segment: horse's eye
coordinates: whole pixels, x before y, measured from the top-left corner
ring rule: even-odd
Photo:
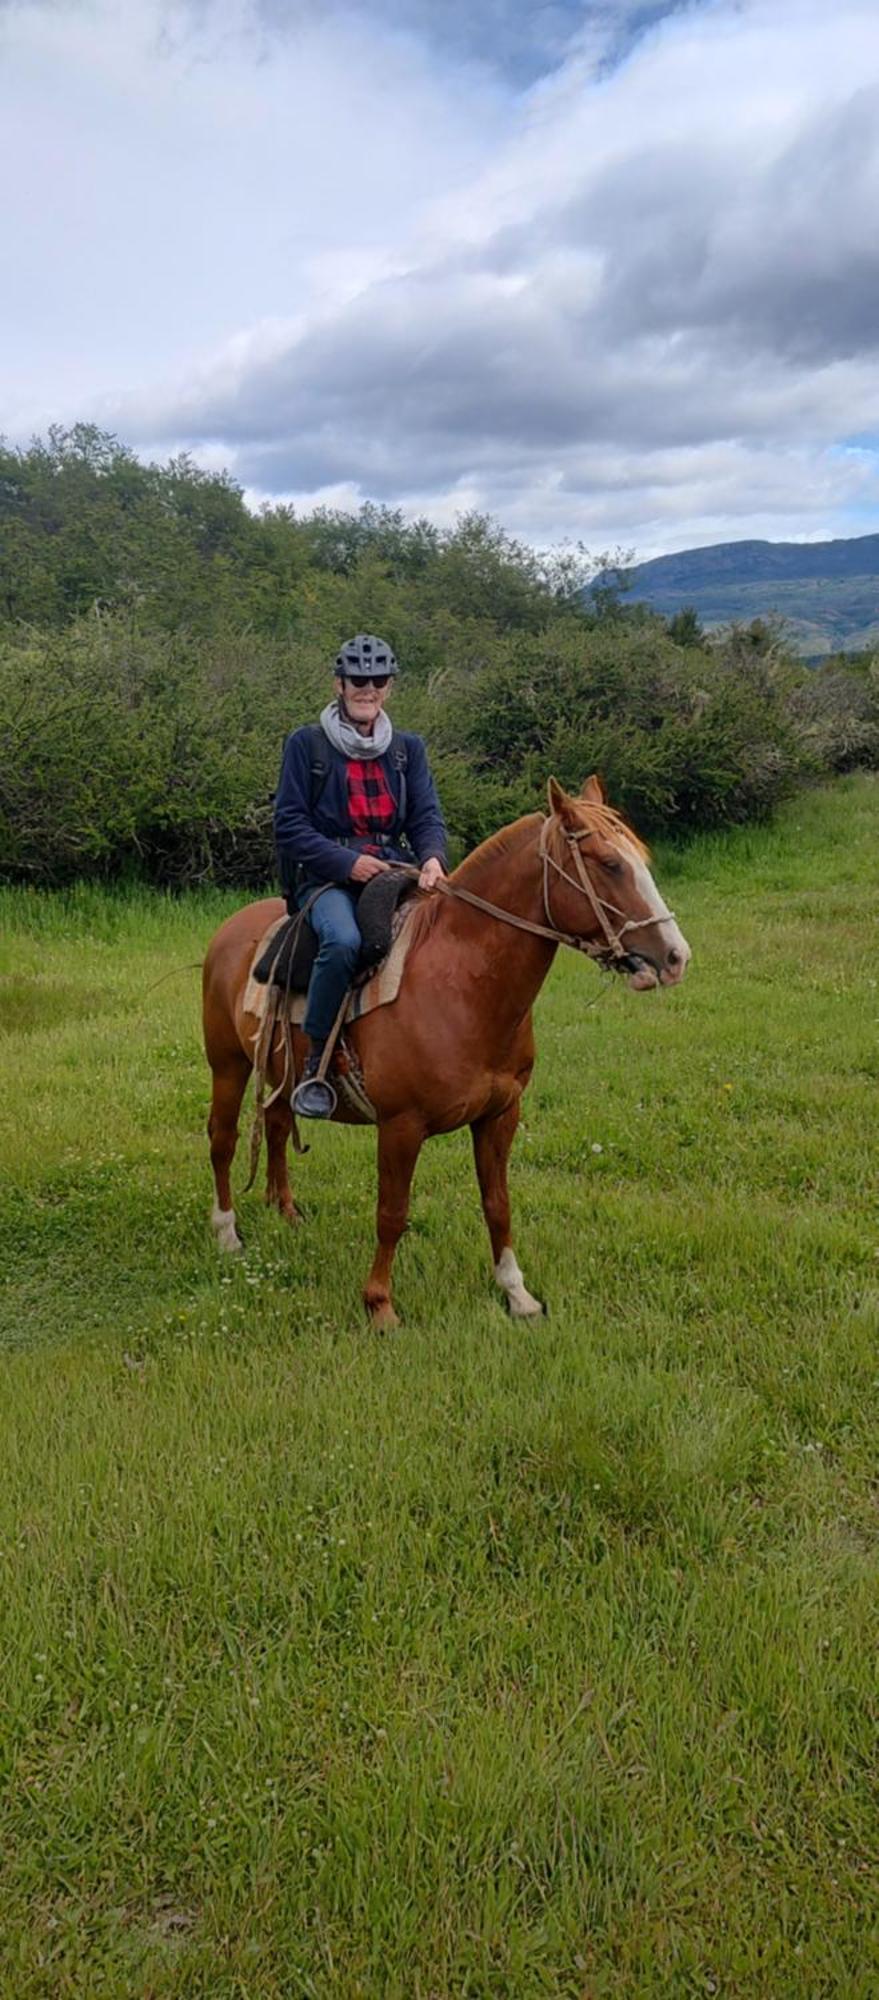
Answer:
[[[623,864],[621,860],[614,858],[609,858],[604,864],[607,871],[613,875],[618,876],[623,874]]]

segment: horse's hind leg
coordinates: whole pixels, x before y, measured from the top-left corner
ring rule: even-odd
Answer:
[[[508,1158],[519,1121],[519,1103],[517,1099],[502,1114],[477,1120],[471,1127],[476,1170],[482,1198],[483,1209],[491,1243],[495,1280],[505,1294],[511,1315],[515,1318],[532,1318],[544,1313],[545,1307],[527,1291],[511,1243],[511,1218],[507,1176]]]
[[[266,1110],[265,1118],[268,1164],[266,1192],[266,1204],[277,1207],[283,1218],[291,1225],[302,1220],[296,1207],[288,1177],[287,1146],[293,1124],[293,1117],[289,1105],[282,1097]]]
[[[230,1171],[237,1141],[239,1111],[251,1068],[249,1061],[242,1053],[226,1054],[222,1064],[213,1068],[213,1087],[211,1109],[208,1124],[211,1159],[215,1183],[215,1201],[211,1216],[211,1223],[219,1248],[230,1253],[243,1247],[237,1232],[231,1190]]]

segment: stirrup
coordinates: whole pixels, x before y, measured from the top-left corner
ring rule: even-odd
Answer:
[[[290,1103],[294,1114],[305,1119],[330,1119],[337,1108],[337,1094],[333,1086],[325,1079],[312,1075],[301,1080],[292,1093]]]

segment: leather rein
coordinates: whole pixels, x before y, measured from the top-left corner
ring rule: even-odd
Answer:
[[[664,906],[657,915],[643,919],[626,919],[624,912],[597,895],[584,864],[580,849],[582,842],[592,837],[591,830],[564,834],[579,880],[572,875],[549,852],[547,840],[552,819],[544,816],[538,846],[542,867],[544,924],[521,917],[490,902],[461,885],[444,878],[436,885],[442,892],[510,925],[559,945],[563,945],[621,972],[634,973],[642,962],[648,962],[659,973],[659,964],[648,952],[632,951],[622,944],[623,936],[634,930],[643,930],[673,919],[673,913]],[[553,922],[550,898],[550,872],[551,867],[570,886],[587,897],[604,937],[603,943],[560,930]],[[610,917],[621,918],[619,928],[614,930]]]

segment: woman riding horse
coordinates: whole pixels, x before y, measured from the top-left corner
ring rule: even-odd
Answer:
[[[599,780],[592,775],[575,797],[550,780],[546,813],[530,813],[482,843],[408,918],[409,948],[398,996],[351,1023],[347,1031],[378,1126],[377,1245],[363,1294],[372,1322],[383,1327],[397,1323],[390,1290],[395,1250],[406,1225],[412,1177],[424,1139],[469,1124],[495,1276],[514,1316],[527,1319],[542,1309],[527,1289],[513,1249],[506,1166],[535,1057],[531,1010],[560,945],[620,970],[638,992],[680,984],[690,950],[651,877],[645,847],[609,804]],[[261,1020],[248,1009],[251,966],[284,909],[278,898],[249,905],[226,920],[208,947],[203,982],[205,1050],[214,1076],[209,1129],[215,1192],[211,1221],[217,1243],[226,1252],[240,1249],[230,1177],[242,1098],[252,1070]],[[293,1120],[285,1089],[288,1073],[284,1047],[272,1047],[267,1064],[272,1093],[264,1116],[269,1165],[266,1198],[291,1225],[299,1219],[288,1176],[287,1147]],[[358,1123],[355,1113],[340,1103],[334,1119]]]
[[[389,645],[374,635],[360,634],[344,644],[335,661],[335,699],[324,708],[318,725],[300,727],[287,738],[275,806],[275,834],[281,879],[290,911],[309,905],[309,920],[320,944],[309,985],[304,1027],[309,1041],[302,1077],[292,1097],[293,1110],[305,1118],[330,1117],[335,1101],[333,1090],[317,1077],[324,1049],[359,957],[362,941],[356,918],[356,897],[362,885],[394,864],[415,858],[420,866],[419,887],[430,892],[446,871],[446,830],[421,737],[394,731],[383,708],[399,666]]]

